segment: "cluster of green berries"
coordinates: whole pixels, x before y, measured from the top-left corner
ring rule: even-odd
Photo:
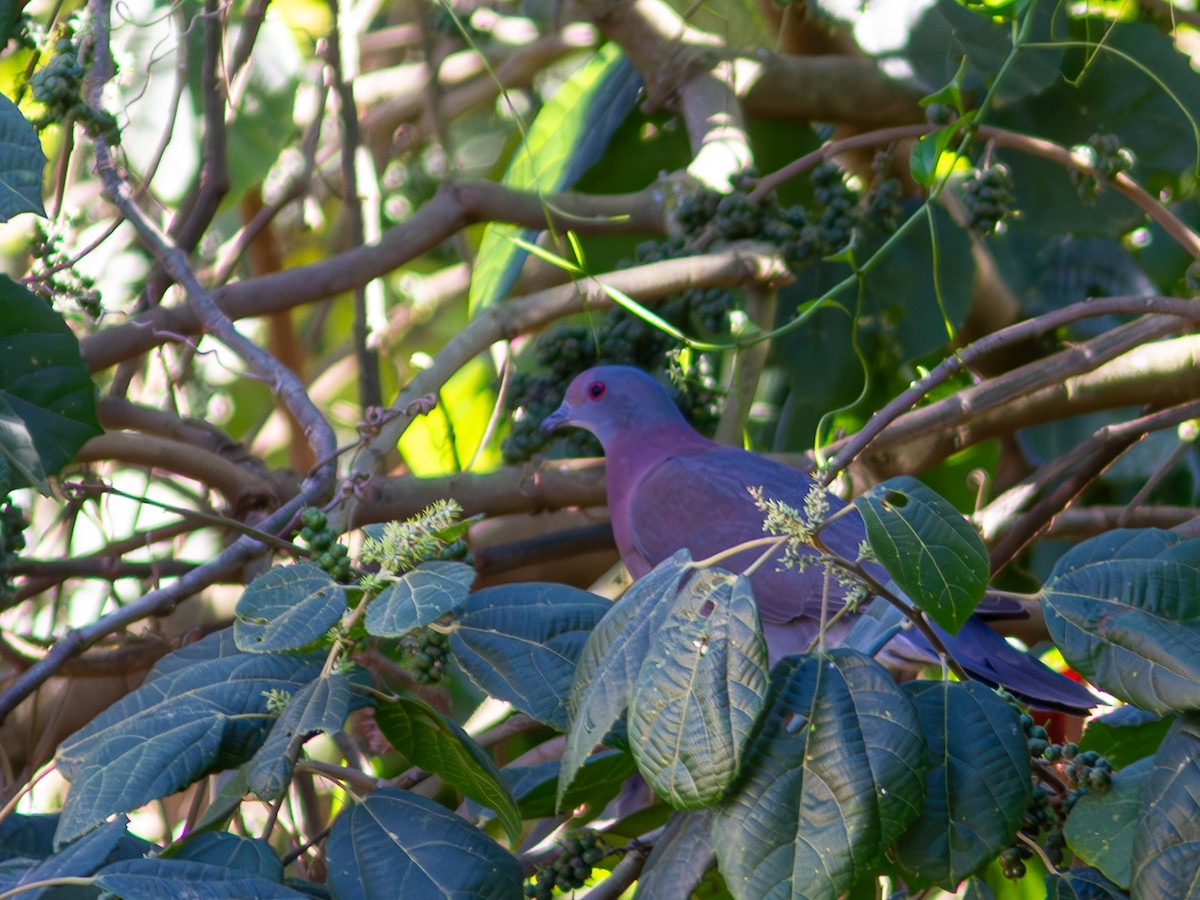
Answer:
[[[329,529],[326,514],[316,507],[308,507],[301,513],[300,520],[302,527],[299,533],[300,539],[312,550],[312,561],[337,581],[344,582],[350,580],[351,564],[346,546],[337,542],[337,534]]]
[[[115,117],[106,111],[92,107],[82,99],[82,83],[86,70],[73,36],[67,35],[57,39],[51,59],[30,77],[30,87],[33,98],[45,108],[45,113],[33,124],[40,129],[52,124],[70,121],[78,122],[90,136],[103,138],[111,144],[119,143],[120,136]]]
[[[430,628],[424,628],[411,638],[411,670],[416,681],[421,684],[430,685],[440,682],[450,655],[449,638],[440,631]]]
[[[22,509],[11,502],[11,498],[6,497],[0,507],[0,609],[6,608],[14,590],[8,577],[19,554],[26,546],[24,531],[28,528],[29,522]]]
[[[1088,166],[1091,170],[1073,169],[1071,173],[1073,183],[1081,199],[1085,202],[1094,202],[1104,184],[1123,172],[1129,171],[1135,165],[1132,153],[1123,146],[1119,137],[1112,134],[1094,134],[1085,145],[1075,148],[1075,157]]]
[[[1112,765],[1095,751],[1083,751],[1073,742],[1051,743],[1045,728],[1035,723],[1033,717],[1026,713],[1020,717],[1032,759],[1055,764],[1061,771],[1067,783],[1067,790],[1050,791],[1040,783],[1035,785],[1021,827],[1026,835],[1040,843],[1048,859],[1055,865],[1061,864],[1065,847],[1063,828],[1067,817],[1079,798],[1089,791],[1106,791],[1111,785]],[[1007,877],[1020,878],[1025,870],[1023,859],[1029,858],[1029,848],[1023,844],[1018,844],[1001,853],[1000,864]]]
[[[989,163],[975,170],[962,182],[962,199],[969,229],[980,236],[990,234],[1005,217],[1011,215],[1016,207],[1011,174],[1007,167],[998,163]]]
[[[550,900],[556,887],[561,891],[570,891],[583,887],[591,875],[593,866],[609,852],[600,838],[595,832],[585,830],[575,835],[569,836],[560,842],[560,853],[550,864],[540,867],[534,877],[525,884],[524,896],[540,900]]]
[[[56,298],[70,298],[95,322],[104,313],[101,296],[92,277],[78,272],[64,247],[64,233],[58,230],[52,230],[50,223],[39,221],[35,225],[35,235],[31,245],[31,254],[38,263],[29,286],[46,298],[48,302]]]

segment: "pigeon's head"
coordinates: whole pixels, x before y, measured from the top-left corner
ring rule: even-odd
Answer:
[[[682,417],[674,403],[661,385],[645,372],[631,366],[596,366],[583,372],[573,379],[559,408],[545,419],[541,427],[544,433],[565,425],[581,427],[595,434],[606,448],[614,437],[665,423],[682,423]]]

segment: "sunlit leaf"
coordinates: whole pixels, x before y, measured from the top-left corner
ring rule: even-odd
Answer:
[[[22,213],[33,213],[40,216],[46,215],[42,200],[42,175],[46,160],[36,130],[7,96],[0,94],[0,221],[6,221]],[[5,6],[0,14],[0,28],[6,25],[10,28],[19,7],[15,3]],[[6,28],[0,46],[7,44],[8,37]]]
[[[368,633],[383,637],[399,637],[437,620],[446,613],[460,606],[466,601],[475,578],[474,567],[458,562],[433,560],[422,564],[390,584],[372,601],[365,618]]]
[[[1148,783],[1142,796],[1142,809],[1133,840],[1131,890],[1135,897],[1194,897],[1197,873],[1200,869],[1200,716],[1190,713],[1178,718],[1154,757]]]
[[[246,588],[235,609],[234,635],[238,648],[246,652],[273,653],[308,647],[325,635],[338,621],[346,608],[345,590],[329,574],[312,563],[301,561],[289,566],[276,567],[255,579]]]

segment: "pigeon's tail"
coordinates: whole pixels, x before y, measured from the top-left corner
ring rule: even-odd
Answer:
[[[1100,704],[1100,700],[1082,685],[1051,669],[1029,654],[1016,649],[980,619],[971,616],[955,636],[934,627],[947,649],[972,677],[991,685],[1004,688],[1028,704],[1041,709],[1055,710],[1082,715]]]

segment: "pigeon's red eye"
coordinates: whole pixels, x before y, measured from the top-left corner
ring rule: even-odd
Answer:
[[[604,383],[598,381],[590,384],[587,389],[587,395],[593,400],[597,400],[604,396],[606,392],[606,387]]]

